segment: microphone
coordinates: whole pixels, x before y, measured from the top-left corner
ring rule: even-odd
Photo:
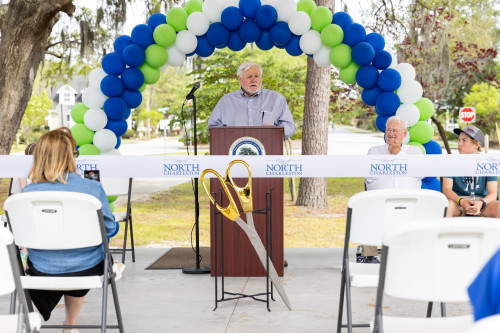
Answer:
[[[195,82],[190,92],[187,94],[186,99],[192,99],[194,96],[195,91],[200,88],[200,84],[199,82]]]

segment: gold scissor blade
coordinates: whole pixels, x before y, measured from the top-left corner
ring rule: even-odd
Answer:
[[[233,221],[239,218],[240,214],[237,207],[235,202],[224,180],[220,174],[216,171],[212,169],[206,169],[201,173],[200,180],[202,185],[206,193],[210,200],[221,213],[224,216]],[[211,173],[215,175],[219,180],[229,200],[228,206],[224,208],[217,204],[211,194],[204,181],[204,178],[207,173]]]

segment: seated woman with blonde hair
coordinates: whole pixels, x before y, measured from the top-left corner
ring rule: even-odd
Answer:
[[[78,155],[76,148],[76,142],[68,128],[63,127],[42,135],[35,146],[33,164],[28,176],[32,183],[25,186],[22,192],[43,191],[69,191],[89,194],[101,200],[106,232],[109,237],[114,234],[116,229],[116,224],[105,193],[100,182],[83,178],[76,171],[76,164],[75,159]],[[103,274],[104,248],[102,244],[97,246],[70,250],[39,250],[29,248],[29,257],[27,274],[37,276],[78,276],[99,275]],[[31,296],[33,302],[45,320],[49,319],[52,311],[64,294],[66,315],[65,325],[76,325],[85,296],[89,290],[64,291],[53,291],[31,290]],[[63,332],[79,332],[75,328]]]

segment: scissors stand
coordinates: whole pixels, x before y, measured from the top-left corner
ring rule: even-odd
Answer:
[[[243,298],[251,298],[256,301],[265,302],[267,305],[267,309],[270,313],[270,299],[274,301],[273,289],[273,285],[270,279],[269,272],[270,257],[272,261],[272,237],[269,236],[272,235],[272,190],[266,193],[266,207],[262,209],[254,209],[252,213],[255,214],[266,214],[266,235],[265,243],[267,259],[266,262],[266,291],[264,292],[253,294],[248,294],[229,292],[225,290],[224,279],[224,236],[223,215],[216,209],[214,209],[214,238],[215,254],[214,259],[215,275],[215,306],[213,310],[214,311],[218,308],[218,303]],[[217,225],[220,224],[221,271],[221,297],[218,296],[218,276],[217,272],[218,266],[218,229]],[[220,202],[217,203],[222,207],[224,206],[223,199],[222,188],[220,191]],[[212,192],[213,199],[217,202],[217,194]]]

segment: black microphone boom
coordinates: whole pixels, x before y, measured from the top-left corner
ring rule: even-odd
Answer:
[[[190,92],[189,92],[186,97],[187,101],[188,99],[192,99],[196,90],[200,88],[200,84],[199,82],[195,82]]]

